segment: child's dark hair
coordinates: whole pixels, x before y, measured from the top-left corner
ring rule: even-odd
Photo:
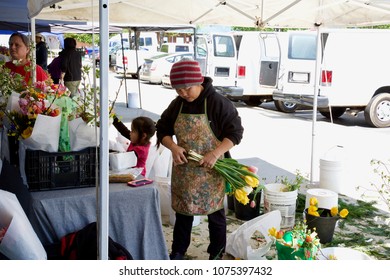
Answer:
[[[151,119],[147,117],[141,116],[134,119],[133,119],[131,123],[132,129],[138,132],[140,137],[145,133],[146,134],[146,138],[144,139],[140,138],[140,143],[137,144],[143,145],[149,143],[151,138],[155,134],[156,130],[156,126],[155,122]]]

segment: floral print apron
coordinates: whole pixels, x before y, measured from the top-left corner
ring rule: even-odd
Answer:
[[[172,172],[171,192],[172,200],[172,208],[177,212],[186,215],[207,215],[223,208],[223,204],[225,193],[224,179],[214,170],[200,166],[198,162],[191,160],[186,164],[174,166]],[[181,106],[180,111],[174,125],[174,129],[178,145],[184,148],[188,151],[193,150],[202,155],[214,149],[221,143],[216,137],[210,127],[207,115],[206,108],[207,99],[206,98],[204,108],[205,114],[185,114],[181,112],[183,104]]]

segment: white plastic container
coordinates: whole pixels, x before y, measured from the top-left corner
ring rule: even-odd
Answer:
[[[319,187],[325,189],[333,191],[339,194],[341,191],[344,184],[344,165],[345,157],[344,150],[342,146],[335,146],[328,151],[324,156],[324,158],[320,159],[320,174]]]
[[[306,195],[305,205],[305,209],[309,207],[310,205],[310,198],[312,197],[316,197],[318,201],[318,207],[321,208],[330,209],[333,207],[338,206],[338,194],[335,192],[330,190],[318,188],[314,188],[316,189],[311,189],[307,190]]]
[[[265,213],[267,213],[275,210],[279,210],[282,218],[280,228],[292,228],[295,224],[296,202],[297,204],[298,190],[286,192],[282,191],[285,185],[278,183],[273,184],[266,184],[264,191],[264,209]]]
[[[129,92],[128,95],[128,108],[140,108],[140,101],[139,94],[135,92]]]

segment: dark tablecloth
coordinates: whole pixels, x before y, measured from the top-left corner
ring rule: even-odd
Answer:
[[[115,241],[121,244],[131,253],[134,259],[143,260],[147,260],[168,259],[168,253],[162,228],[160,209],[160,203],[158,189],[153,185],[145,186],[134,188],[129,187],[124,184],[110,184],[109,209],[109,236]],[[67,234],[81,229],[89,223],[96,221],[97,217],[96,202],[96,188],[79,188],[73,189],[33,192],[31,193],[32,199],[30,214],[30,222],[44,246],[59,242],[60,238]]]

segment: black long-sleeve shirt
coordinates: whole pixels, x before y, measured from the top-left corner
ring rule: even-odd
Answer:
[[[61,70],[64,74],[65,72],[64,81],[80,81],[82,77],[82,57],[80,52],[75,49],[67,49],[69,50],[64,50],[61,56],[62,57],[61,66]]]
[[[230,139],[233,143],[235,145],[239,144],[243,136],[244,127],[242,127],[241,120],[237,110],[230,100],[216,92],[212,84],[212,79],[206,76],[202,85],[204,89],[198,98],[192,102],[188,102],[179,96],[171,102],[167,109],[162,114],[157,123],[157,140],[159,144],[165,136],[174,136],[174,124],[179,113],[181,105],[183,104],[182,113],[193,114],[199,114],[204,113],[204,103],[207,97],[207,114],[211,128],[216,137],[221,141],[225,138]]]

